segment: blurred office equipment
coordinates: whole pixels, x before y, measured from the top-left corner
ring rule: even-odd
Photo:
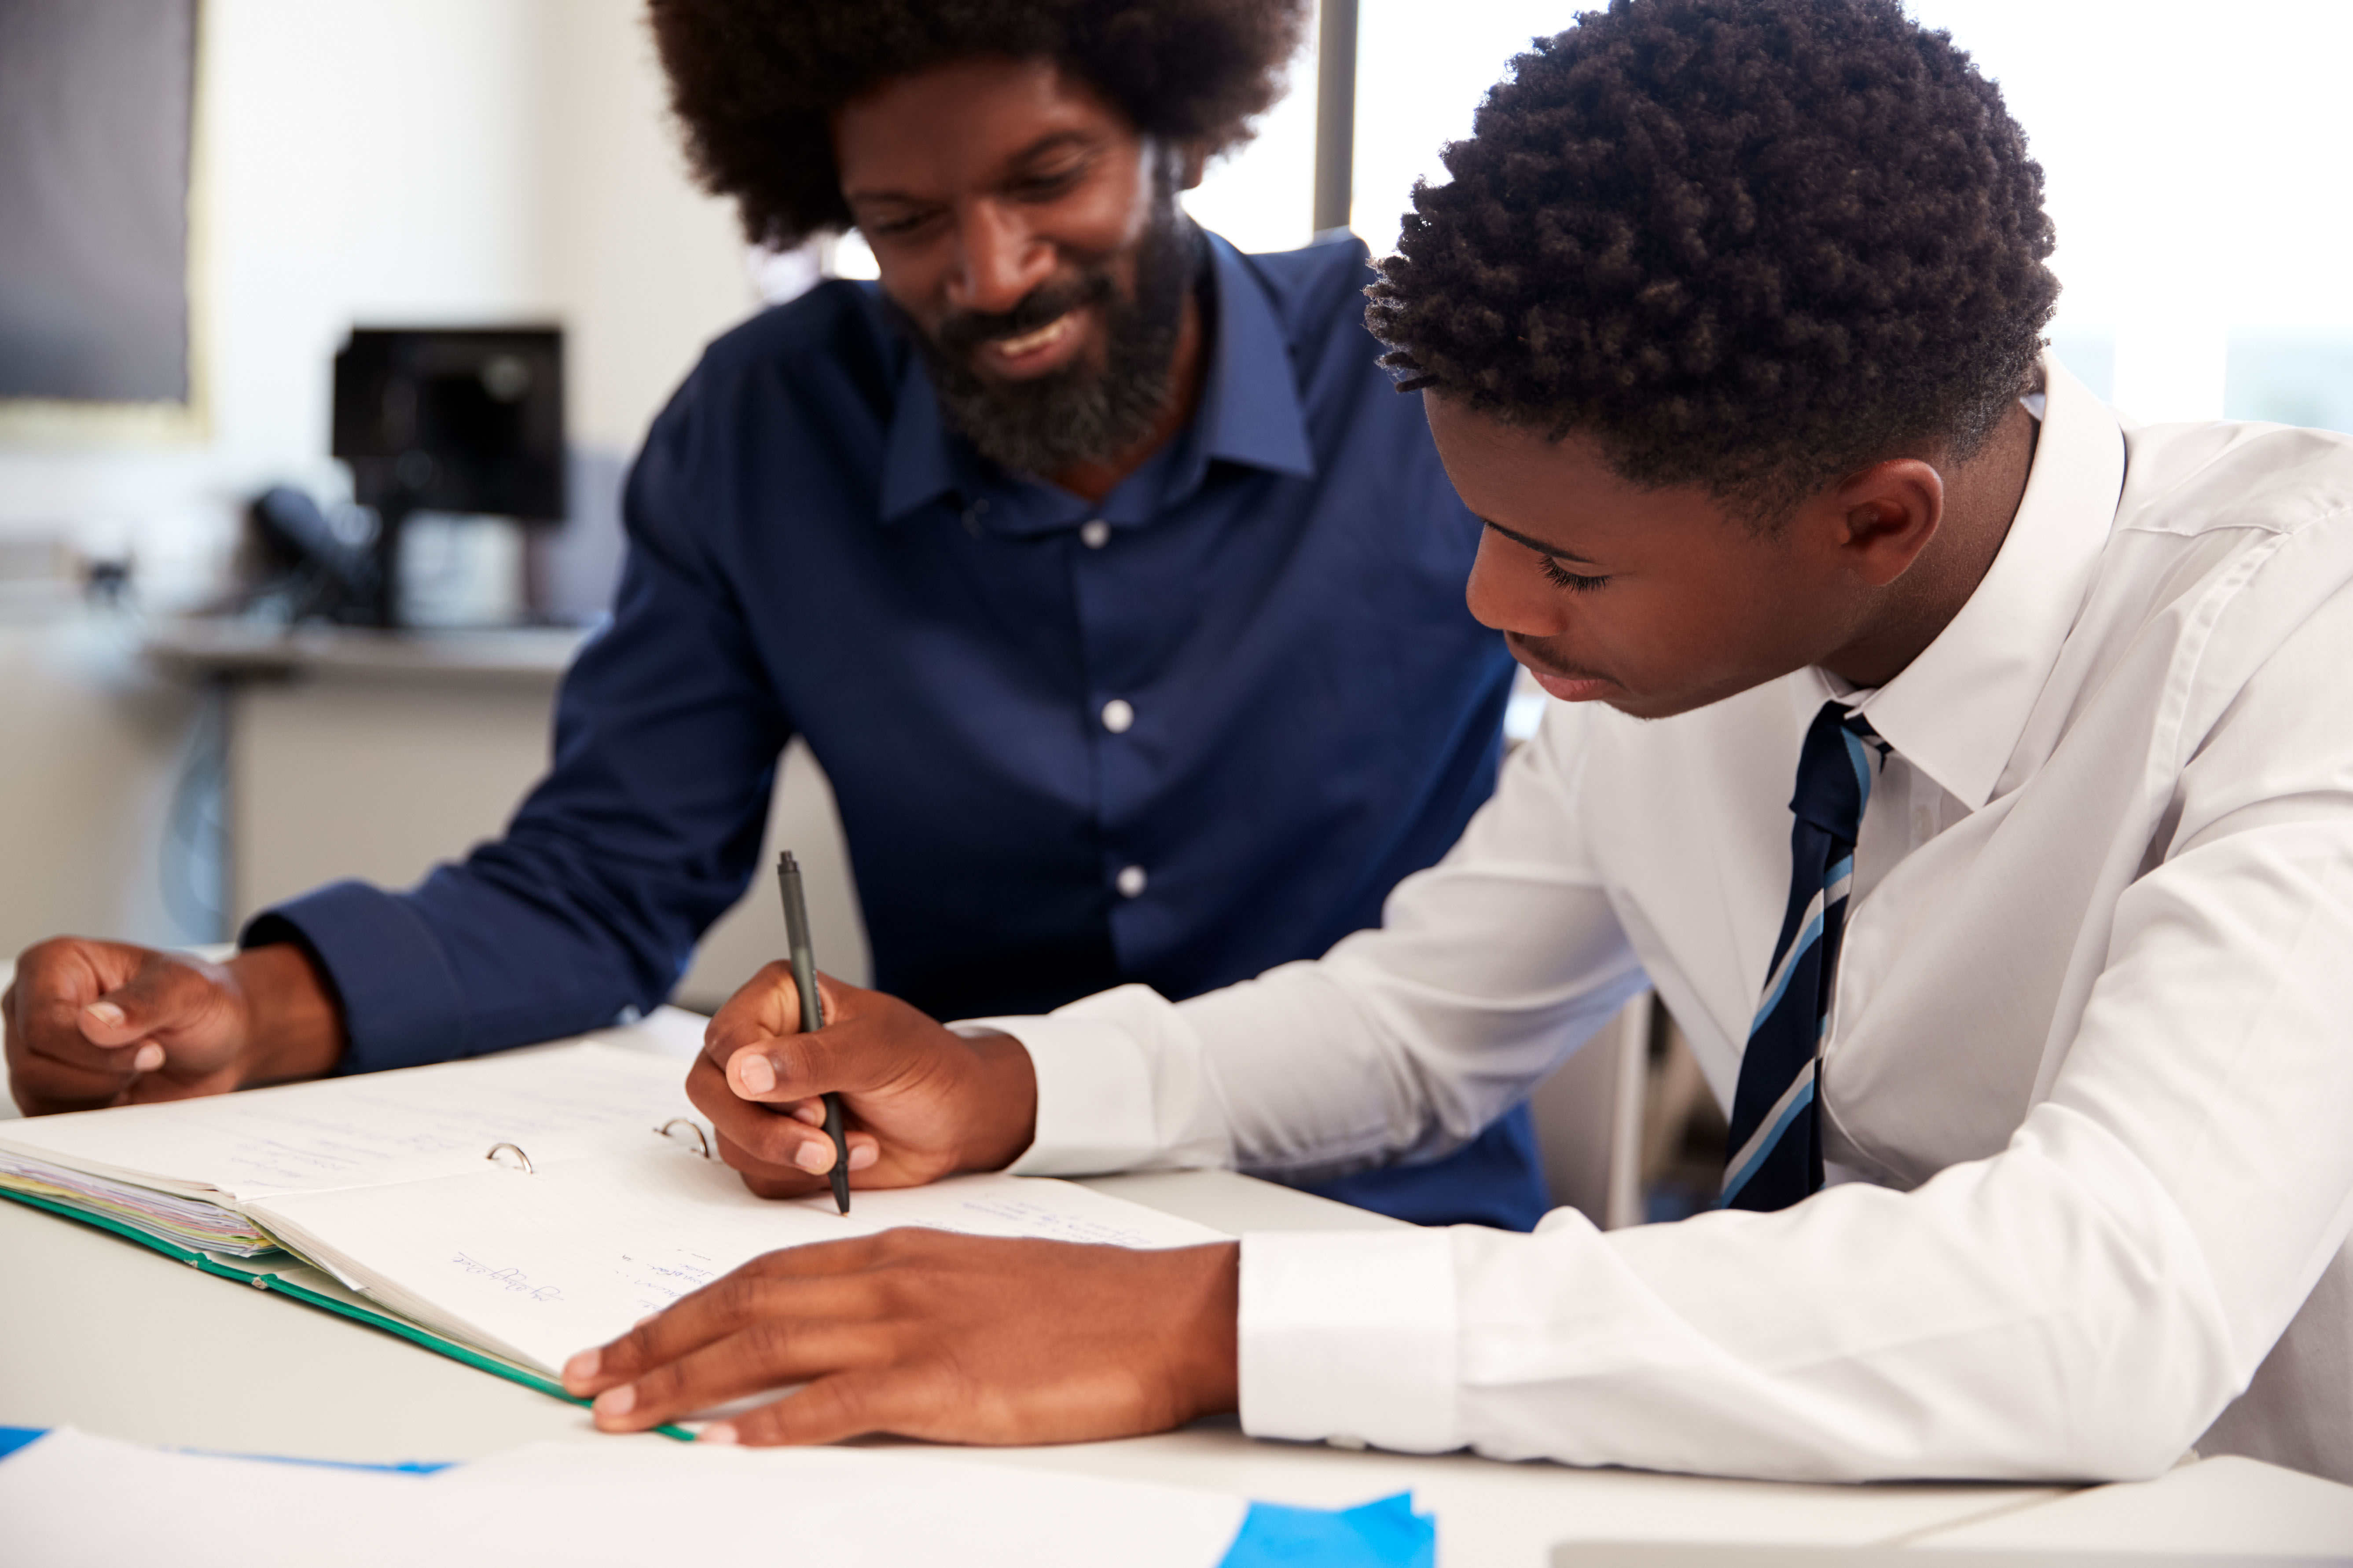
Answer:
[[[185,404],[190,398],[187,214],[195,53],[195,0],[121,0],[100,5],[70,0],[9,0],[0,6],[0,397],[106,404]]]
[[[553,328],[416,330],[355,329],[335,360],[332,452],[351,466],[355,500],[375,512],[373,578],[343,583],[348,597],[335,618],[353,624],[392,627],[401,623],[400,544],[405,526],[415,513],[491,514],[528,522],[562,522],[566,513],[562,334]]]
[[[247,510],[258,584],[248,596],[248,612],[266,606],[270,619],[290,622],[346,619],[372,610],[382,602],[380,565],[374,552],[344,539],[330,522],[317,501],[305,491],[280,484],[263,492]]]

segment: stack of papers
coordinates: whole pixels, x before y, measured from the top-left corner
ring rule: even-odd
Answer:
[[[41,1199],[52,1205],[131,1227],[145,1237],[198,1250],[245,1258],[273,1255],[280,1248],[233,1209],[216,1204],[79,1173],[37,1161],[13,1159],[0,1152],[0,1188]]]

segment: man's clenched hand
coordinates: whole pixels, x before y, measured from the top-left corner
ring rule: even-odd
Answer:
[[[290,943],[256,948],[222,963],[115,942],[59,937],[26,950],[0,1002],[11,1094],[26,1115],[219,1093],[251,1084],[317,1076],[332,1068],[344,1047],[340,1016],[303,950]]]

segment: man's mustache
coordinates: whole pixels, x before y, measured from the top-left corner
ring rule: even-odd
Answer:
[[[965,355],[990,342],[1035,331],[1073,310],[1089,305],[1112,303],[1119,298],[1117,286],[1106,268],[1092,268],[1071,278],[1040,284],[1007,313],[957,312],[943,320],[934,332],[935,340],[944,350]]]

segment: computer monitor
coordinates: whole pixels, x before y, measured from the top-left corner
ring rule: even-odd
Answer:
[[[375,591],[348,618],[385,627],[398,624],[398,534],[408,515],[420,510],[498,515],[534,522],[561,522],[566,511],[562,333],[554,328],[472,328],[465,329],[354,329],[334,363],[332,455],[351,465],[356,500],[377,513]]]

